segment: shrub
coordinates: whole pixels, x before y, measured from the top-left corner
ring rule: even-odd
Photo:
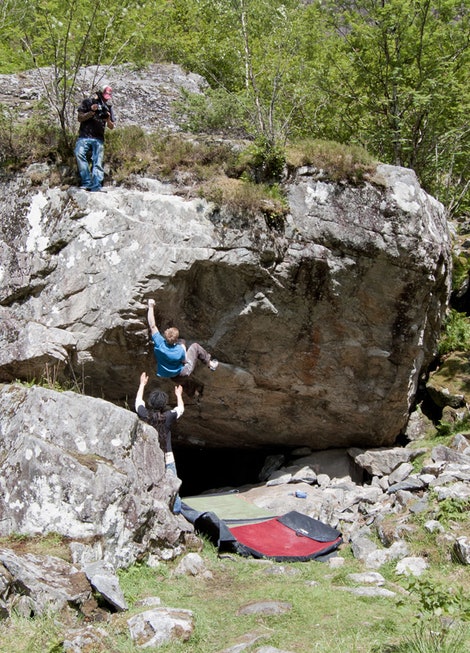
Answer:
[[[417,616],[419,620],[447,615],[467,620],[470,618],[470,600],[462,587],[449,586],[443,582],[439,582],[428,578],[419,578],[411,577],[407,584],[407,590],[418,598],[419,602],[420,610]]]
[[[222,88],[207,89],[204,95],[183,91],[181,100],[174,103],[174,113],[179,122],[185,130],[194,133],[240,133],[240,126],[242,122],[242,108],[235,95]]]
[[[470,350],[470,319],[464,313],[460,313],[454,309],[451,309],[445,321],[443,334],[438,346],[438,351],[440,355],[444,355],[453,351],[466,351]]]
[[[453,254],[452,279],[452,287],[453,291],[458,291],[466,280],[468,280],[470,271],[470,260],[465,256],[459,255]]]
[[[18,170],[32,163],[40,161],[62,161],[68,158],[71,153],[62,133],[58,126],[42,117],[44,112],[35,113],[31,119],[21,122],[14,111],[4,105],[0,105],[0,167],[11,170]]]
[[[286,158],[288,166],[295,168],[302,166],[313,166],[324,171],[329,178],[334,181],[346,180],[353,183],[357,183],[363,180],[366,176],[374,171],[377,163],[373,158],[364,148],[354,145],[345,145],[332,141],[308,139],[291,144],[287,148]]]
[[[448,498],[439,502],[437,512],[435,515],[435,519],[446,525],[451,521],[458,522],[464,521],[468,518],[470,511],[470,500],[466,499]]]
[[[200,188],[200,195],[212,202],[219,208],[223,206],[236,216],[243,216],[259,214],[263,214],[267,219],[268,226],[280,227],[287,210],[286,204],[277,186],[271,186],[260,184],[255,184],[245,179],[236,179],[225,177],[220,177],[211,180]]]

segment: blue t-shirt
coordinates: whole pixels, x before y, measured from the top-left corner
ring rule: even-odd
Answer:
[[[158,331],[151,336],[154,343],[154,353],[157,363],[157,374],[158,376],[167,378],[177,376],[183,368],[186,355],[185,349],[179,344],[169,345],[164,338]]]

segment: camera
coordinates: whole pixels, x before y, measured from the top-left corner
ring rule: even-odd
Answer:
[[[108,107],[103,103],[98,101],[97,106],[98,104],[98,109],[96,110],[95,115],[98,118],[103,119],[107,119],[110,114],[109,113]]]

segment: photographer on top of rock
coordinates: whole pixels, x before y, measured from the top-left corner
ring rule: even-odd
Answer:
[[[83,100],[78,110],[78,120],[80,124],[79,133],[75,148],[75,155],[81,180],[81,188],[93,192],[101,191],[104,174],[103,161],[105,128],[114,129],[115,119],[111,102],[112,96],[112,88],[106,84],[92,96]]]

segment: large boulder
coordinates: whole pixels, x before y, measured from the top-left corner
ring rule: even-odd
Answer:
[[[381,164],[367,182],[357,185],[329,181],[315,169],[300,168],[287,184],[290,212],[283,224],[273,225],[262,216],[235,217],[200,199],[182,199],[171,187],[149,179],[135,179],[130,188],[115,187],[102,194],[32,185],[31,175],[1,183],[0,284],[0,381],[43,379],[71,383],[85,393],[123,404],[133,402],[141,371],[146,370],[157,385],[146,317],[147,299],[155,297],[157,324],[163,328],[176,323],[187,342],[198,341],[222,362],[215,373],[199,365],[194,377],[205,389],[200,403],[185,395],[186,415],[177,428],[178,441],[196,445],[236,447],[291,446],[307,445],[312,449],[355,446],[368,447],[390,446],[406,426],[420,375],[433,358],[450,290],[451,245],[443,207],[420,188],[413,171]],[[172,383],[159,383],[173,395]]]
[[[37,386],[30,388],[15,384],[0,388],[0,516],[0,537],[16,533],[39,535],[55,532],[76,544],[72,548],[78,558],[102,559],[116,566],[127,566],[151,553],[155,555],[167,555],[166,549],[179,553],[185,532],[193,530],[185,521],[173,515],[170,508],[179,484],[175,476],[165,473],[164,459],[155,430],[141,421],[131,412],[100,399],[83,396],[73,392],[58,392]],[[77,555],[77,543],[82,545],[81,553]]]

